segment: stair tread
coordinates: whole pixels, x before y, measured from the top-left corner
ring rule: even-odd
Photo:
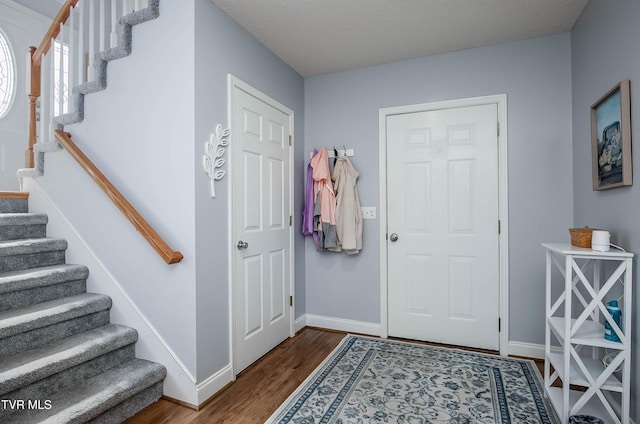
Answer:
[[[42,252],[60,250],[66,250],[67,246],[67,242],[65,239],[57,238],[37,238],[33,239],[28,239],[4,241],[0,241],[0,256],[7,256],[25,254]]]
[[[30,350],[11,355],[3,359],[0,365],[0,387],[4,388],[3,392],[8,392],[64,370],[135,342],[137,338],[137,331],[132,328],[116,324],[108,324],[104,326],[70,336]]]
[[[79,295],[62,298],[40,303],[22,308],[13,309],[0,312],[0,339],[74,318],[96,312],[111,308],[111,299],[107,296],[99,294],[89,293],[84,293]]]
[[[145,389],[162,380],[166,375],[166,370],[163,365],[136,358],[134,358],[126,362],[103,372],[89,379],[70,390],[59,392],[49,398],[51,409],[29,410],[18,411],[4,418],[4,424],[29,422],[40,423],[83,423],[98,416]]]
[[[39,213],[0,213],[0,226],[19,225],[48,224],[48,215]]]
[[[23,290],[56,284],[67,281],[71,281],[85,279],[88,277],[89,272],[87,267],[83,265],[71,264],[59,264],[49,266],[12,271],[0,273],[0,294],[18,290]]]

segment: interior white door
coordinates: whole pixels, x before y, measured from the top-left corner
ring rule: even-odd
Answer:
[[[232,146],[233,166],[232,170],[234,267],[233,283],[234,351],[234,371],[238,373],[290,336],[292,309],[290,300],[291,286],[292,236],[290,220],[291,212],[291,165],[289,139],[291,132],[292,112],[260,93],[240,87],[236,83],[232,87]]]
[[[497,350],[499,346],[499,304],[498,159],[497,104],[482,105],[393,115],[387,117],[388,311],[388,335],[414,339]]]
[[[13,73],[15,77],[14,98],[6,115],[0,119],[0,190],[11,191],[19,191],[19,183],[16,173],[18,169],[25,167],[25,152],[28,146],[28,103],[26,83],[26,57],[30,46],[37,46],[46,32],[48,25],[44,19],[36,17],[34,13],[28,13],[21,7],[13,2],[3,1],[0,4],[0,32],[8,41],[13,59]],[[5,61],[4,65],[0,65],[0,78],[7,78],[9,69],[1,69],[9,65]]]

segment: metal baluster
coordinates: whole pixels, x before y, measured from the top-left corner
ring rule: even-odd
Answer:
[[[98,15],[99,23],[99,38],[100,36],[99,45],[99,52],[105,51],[106,25],[106,17],[105,4],[105,0],[99,0],[100,4],[99,5],[99,17]]]
[[[55,87],[56,82],[55,75],[55,40],[53,37],[51,40],[51,50],[50,48],[49,53],[43,56],[47,58],[48,64],[49,80],[51,84],[46,85],[50,87],[50,91],[48,100],[50,113],[46,119],[49,121],[56,115],[56,110]],[[51,135],[52,133],[52,128],[49,127],[48,131],[51,131],[46,134]],[[49,123],[46,125],[50,125],[50,121]]]
[[[85,76],[84,45],[84,3],[85,2],[81,1],[77,4],[79,23],[78,37],[77,62],[78,67],[77,78],[77,84],[82,84],[85,80]]]
[[[40,121],[40,137],[37,142],[45,142],[49,141],[51,116],[52,116],[51,107],[51,101],[52,97],[51,92],[51,72],[52,68],[51,59],[51,53],[42,56],[41,69],[41,96],[39,100],[40,108],[40,113],[39,117]],[[37,163],[37,156],[35,160]]]
[[[118,22],[117,13],[117,0],[111,0],[111,25],[110,44],[110,48],[114,48],[118,45],[117,32],[117,20]]]
[[[58,68],[58,107],[58,112],[56,116],[62,115],[64,112],[64,59],[63,55],[64,37],[64,25],[60,22],[60,27],[58,47],[59,47]]]
[[[94,59],[95,53],[95,4],[94,0],[90,0],[89,15],[89,55],[88,78],[87,76],[88,81],[93,81],[95,77]]]
[[[68,65],[68,79],[67,77],[68,85],[68,109],[70,105],[71,93],[75,83],[75,64],[74,62],[76,58],[75,51],[75,38],[74,34],[75,22],[75,15],[73,5],[70,8],[70,20],[69,32]]]

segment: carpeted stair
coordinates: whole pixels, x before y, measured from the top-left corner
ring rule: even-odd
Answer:
[[[0,422],[4,424],[15,423],[120,423],[159,399],[162,394],[166,369],[162,365],[135,358],[136,330],[110,323],[111,298],[105,296],[86,292],[87,267],[65,264],[66,240],[46,238],[47,215],[28,213],[27,199],[4,199],[0,200]]]

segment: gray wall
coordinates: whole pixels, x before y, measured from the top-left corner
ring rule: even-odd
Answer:
[[[640,185],[638,179],[640,167],[640,150],[637,146],[640,139],[640,62],[637,45],[640,40],[640,3],[634,0],[614,2],[590,2],[572,31],[572,76],[574,195],[574,225],[579,226],[589,225],[593,227],[604,228],[611,232],[612,241],[637,255],[640,251],[640,226],[637,213],[640,209]],[[636,178],[633,186],[601,191],[592,191],[591,180],[590,106],[616,84],[623,79],[631,79],[631,115],[632,143],[636,144],[632,154]],[[640,331],[638,324],[638,273],[634,270],[634,288],[632,344],[632,417],[640,423],[640,394],[636,383],[640,380],[638,338]]]
[[[508,142],[510,309],[510,340],[544,344],[544,252],[540,244],[544,242],[568,241],[568,229],[572,224],[571,100],[570,34],[557,35],[451,53],[305,79],[305,160],[314,147],[341,145],[356,149],[353,165],[360,171],[359,188],[362,206],[383,207],[379,204],[378,135],[378,108],[506,93],[508,105]],[[379,221],[371,220],[364,223],[364,249],[358,256],[317,252],[310,240],[306,240],[306,312],[310,314],[380,324],[379,267]]]
[[[209,192],[209,181],[200,167],[204,143],[218,122],[228,128],[227,105],[227,74],[230,73],[290,108],[294,113],[295,164],[302,163],[304,132],[304,86],[302,77],[285,64],[233,21],[209,0],[195,0],[195,116],[195,155],[193,159],[196,164],[194,176],[196,213],[195,218],[196,239],[197,325],[198,379],[202,380],[228,363],[229,316],[228,269],[229,252],[234,252],[228,239],[228,211],[230,174],[216,184],[216,199],[211,199]],[[296,299],[304,299],[304,253],[300,235],[296,230]],[[294,202],[295,210],[300,209],[303,191],[302,182],[298,177],[295,181]],[[296,317],[304,313],[304,302],[296,302]],[[294,215],[296,228],[300,225],[298,217]]]

